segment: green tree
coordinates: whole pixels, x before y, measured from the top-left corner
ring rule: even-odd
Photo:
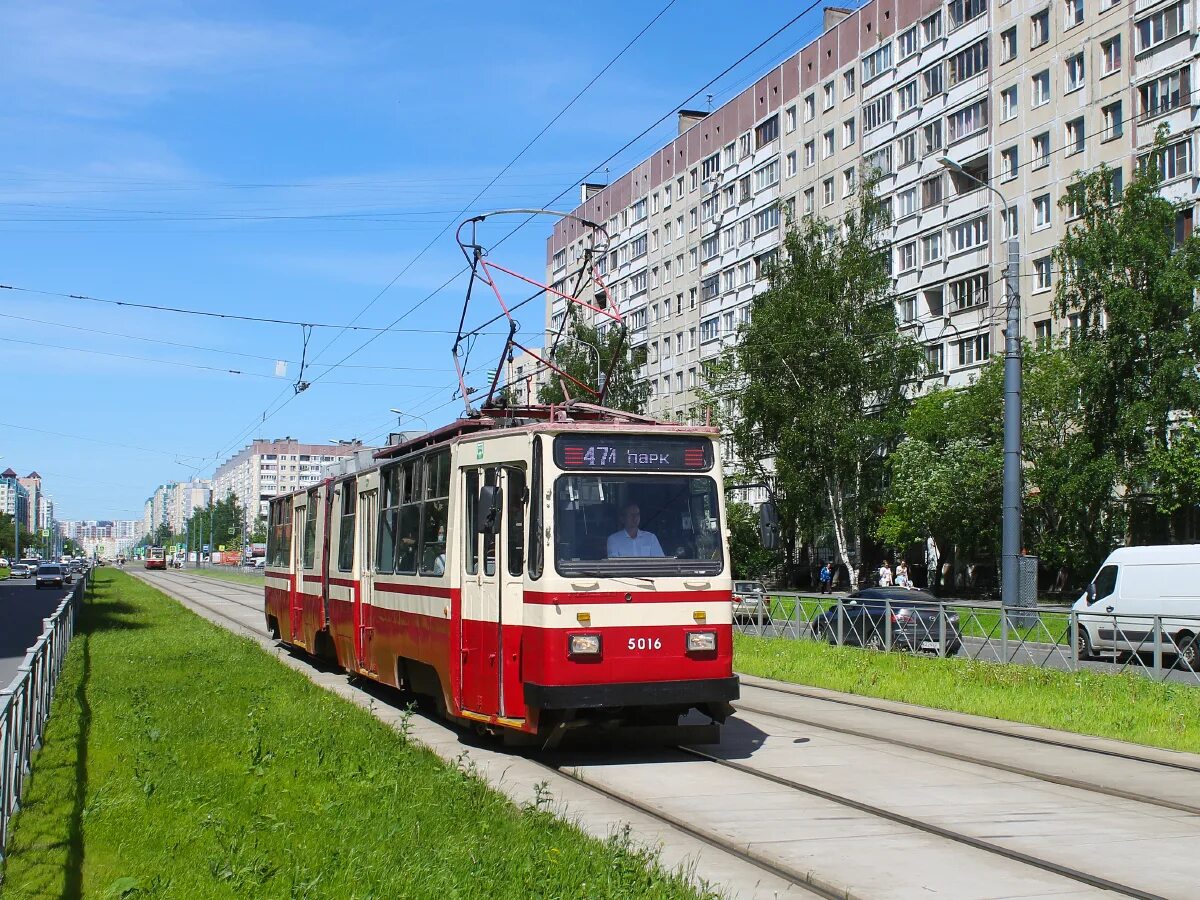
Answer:
[[[551,360],[574,379],[592,387],[598,387],[598,379],[608,372],[615,357],[616,363],[608,380],[604,405],[610,408],[640,414],[644,408],[649,392],[648,382],[638,374],[647,359],[644,346],[632,351],[620,328],[608,327],[600,328],[586,323],[574,305],[569,305],[567,320],[562,335],[551,353]],[[538,396],[542,403],[564,403],[563,381],[570,396],[576,399],[592,400],[591,394],[550,370],[547,380],[539,389]]]
[[[784,516],[803,524],[823,514],[830,525],[839,562],[851,566],[861,561],[861,539],[878,509],[884,453],[899,439],[908,404],[906,390],[921,362],[920,348],[897,329],[893,284],[879,240],[888,220],[876,194],[877,177],[864,175],[856,204],[836,226],[811,216],[788,226],[781,259],[769,268],[769,288],[753,300],[751,321],[741,328],[736,341],[706,373],[712,388],[711,399],[722,403],[723,421],[742,465],[751,472],[773,469],[774,489],[785,531],[796,528]]]
[[[1174,537],[1174,519],[1161,513],[1178,508],[1174,434],[1181,423],[1193,422],[1200,409],[1200,314],[1194,298],[1200,276],[1200,240],[1176,234],[1177,206],[1162,196],[1159,166],[1164,151],[1161,139],[1119,197],[1113,196],[1112,173],[1105,167],[1075,179],[1060,204],[1078,215],[1053,255],[1060,274],[1055,296],[1055,313],[1072,321],[1066,352],[1079,378],[1082,400],[1075,436],[1091,466],[1075,476],[1076,499],[1091,525],[1088,557],[1098,560],[1113,544]]]
[[[730,502],[727,507],[728,526],[730,533],[730,548],[732,571],[735,578],[762,579],[780,564],[779,552],[765,550],[761,545],[758,523],[758,513],[748,504],[737,502]]]
[[[261,513],[255,518],[250,537],[251,543],[265,543],[267,539],[267,517]]]

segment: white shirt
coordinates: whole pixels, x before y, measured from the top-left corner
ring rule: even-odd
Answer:
[[[608,558],[625,557],[663,557],[664,553],[656,536],[652,533],[640,529],[635,537],[630,537],[626,530],[623,529],[609,536],[607,540],[607,554]]]

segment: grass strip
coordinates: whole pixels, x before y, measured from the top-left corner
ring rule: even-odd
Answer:
[[[0,567],[0,580],[7,579],[10,575],[10,568],[6,567]]]
[[[868,696],[1174,749],[1200,753],[1200,688],[1157,682],[1134,673],[1064,672],[1019,665],[1004,665],[953,658],[946,659],[833,646],[820,642],[764,638],[735,634],[735,667],[746,674]]]
[[[698,897],[683,875],[663,873],[650,852],[636,848],[623,833],[603,843],[549,814],[549,800],[518,809],[469,771],[446,764],[356,706],[328,694],[257,647],[206,622],[147,585],[113,569],[99,569],[60,681],[42,749],[35,760],[26,801],[15,821],[3,883],[4,897],[186,897],[190,898],[301,897]]]
[[[205,567],[207,568],[191,568],[180,570],[183,574],[196,575],[216,579],[263,587],[265,579],[261,570],[256,574],[233,570]]]

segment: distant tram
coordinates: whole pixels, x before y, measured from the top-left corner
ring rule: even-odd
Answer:
[[[166,569],[166,555],[164,547],[148,547],[146,552],[144,565],[145,569]]]
[[[307,490],[273,498],[270,507],[265,593],[266,626],[279,641],[335,662],[348,672],[423,695],[444,715],[514,739],[553,745],[574,728],[589,727],[681,735],[680,716],[696,709],[708,716],[689,736],[712,741],[740,690],[732,668],[731,578],[717,429],[669,424],[580,404],[523,409],[501,416],[469,418],[381,452]]]

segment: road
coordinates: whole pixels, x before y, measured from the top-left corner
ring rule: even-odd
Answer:
[[[43,631],[43,619],[50,616],[70,589],[35,589],[33,579],[16,579],[10,578],[0,582],[0,688],[7,687],[27,652]]]

